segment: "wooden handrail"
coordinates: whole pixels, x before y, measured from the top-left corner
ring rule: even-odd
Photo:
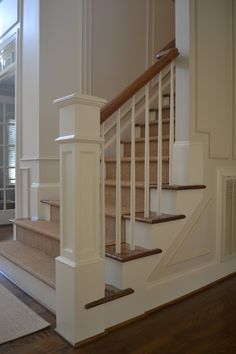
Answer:
[[[157,62],[148,69],[134,81],[125,89],[113,99],[109,102],[101,109],[100,120],[101,124],[108,118],[116,111],[135,94],[151,80],[159,73],[176,58],[179,54],[178,49],[175,48],[168,50],[168,52],[162,56]]]
[[[171,40],[173,41],[171,41],[160,50],[159,51],[156,56],[160,55],[161,53],[169,49],[174,49],[175,47],[175,39],[175,38]]]

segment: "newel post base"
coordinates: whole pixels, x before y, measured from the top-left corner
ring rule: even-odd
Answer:
[[[60,145],[60,255],[56,260],[56,310],[57,322],[56,331],[69,342],[74,345],[104,332],[104,306],[99,306],[89,310],[85,309],[85,305],[104,296],[105,284],[105,261],[101,254],[100,223],[100,146],[102,142],[100,135],[100,109],[105,104],[104,100],[91,96],[74,94],[54,101],[59,107],[60,135],[56,140]]]

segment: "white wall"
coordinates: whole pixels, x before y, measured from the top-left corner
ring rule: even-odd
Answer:
[[[174,32],[174,5],[172,0],[92,0],[92,94],[103,97],[109,100],[123,89],[155,61],[155,55],[157,51],[169,42],[175,37]]]
[[[23,5],[21,26],[22,54],[22,78],[21,85],[22,97],[20,129],[20,184],[19,210],[25,210],[22,216],[30,209],[31,216],[42,216],[42,210],[40,206],[40,198],[59,198],[58,191],[59,176],[58,171],[58,147],[54,140],[58,135],[58,112],[52,101],[57,98],[76,92],[90,93],[107,99],[111,98],[144,71],[147,66],[155,60],[156,50],[174,38],[174,22],[173,18],[174,6],[172,0],[30,0],[23,0]],[[165,11],[166,18],[165,22],[160,14]],[[156,18],[160,21],[161,27],[157,25]],[[30,192],[26,189],[30,186]],[[165,34],[163,38],[161,32]]]

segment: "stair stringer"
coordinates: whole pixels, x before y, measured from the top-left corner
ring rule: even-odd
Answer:
[[[146,284],[148,294],[146,304],[148,310],[163,305],[211,283],[235,271],[236,258],[227,263],[225,267],[217,263],[216,250],[216,245],[214,240],[211,235],[213,234],[211,229],[213,224],[211,219],[213,218],[212,211],[212,199],[206,196],[201,202],[197,208],[176,238],[167,251],[163,253],[162,257],[156,268],[150,274]]]

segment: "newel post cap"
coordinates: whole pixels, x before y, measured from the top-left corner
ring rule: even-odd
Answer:
[[[59,108],[65,107],[71,105],[77,104],[91,106],[102,108],[107,102],[106,100],[95,96],[86,95],[84,94],[74,93],[67,96],[60,98],[54,100],[53,103],[57,105],[58,105]]]

